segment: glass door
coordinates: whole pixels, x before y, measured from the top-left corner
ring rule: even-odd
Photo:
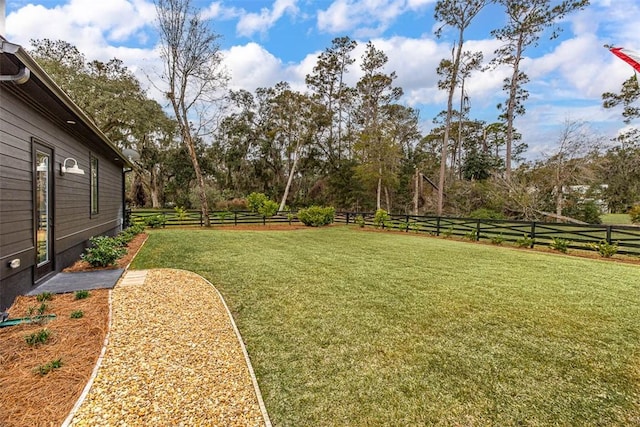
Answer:
[[[35,215],[36,245],[36,281],[53,270],[53,249],[52,245],[53,235],[53,225],[52,184],[52,151],[43,147],[37,147],[35,158]]]

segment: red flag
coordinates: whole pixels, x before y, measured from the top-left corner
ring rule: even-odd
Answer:
[[[637,72],[640,72],[640,53],[628,49],[622,48],[609,48],[610,51],[633,67]]]

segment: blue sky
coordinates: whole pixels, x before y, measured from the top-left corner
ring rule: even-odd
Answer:
[[[214,31],[220,34],[225,63],[231,74],[231,87],[253,90],[287,80],[296,89],[305,91],[304,76],[311,72],[319,53],[328,48],[335,37],[348,36],[360,43],[353,56],[359,60],[369,39],[389,57],[387,72],[395,71],[398,77],[395,83],[406,91],[401,103],[419,109],[423,131],[429,131],[433,116],[446,107],[446,94],[437,89],[436,67],[441,59],[449,56],[454,37],[446,32],[441,39],[435,39],[434,30],[439,25],[433,20],[434,0],[191,0],[209,18]],[[640,19],[640,3],[636,0],[593,0],[586,10],[568,16],[562,23],[561,37],[550,42],[544,34],[538,46],[527,50],[523,68],[530,78],[527,113],[515,123],[530,147],[528,157],[533,158],[552,152],[561,127],[568,120],[588,122],[595,134],[610,138],[624,127],[619,112],[602,110],[601,93],[608,91],[618,91],[621,83],[633,74],[632,68],[608,52],[602,45],[610,44],[640,51],[640,39],[637,30]],[[151,0],[6,0],[5,38],[28,48],[30,38],[63,39],[75,45],[90,59],[107,60],[114,57],[121,59],[146,85],[159,68],[154,27],[155,9]],[[473,118],[494,122],[498,114],[496,104],[503,101],[502,82],[508,70],[500,69],[491,72],[474,75],[467,83]],[[482,11],[466,36],[466,49],[483,52],[487,61],[499,45],[488,33],[505,21],[499,6],[491,6]],[[349,74],[352,85],[359,78],[359,69],[356,63]]]

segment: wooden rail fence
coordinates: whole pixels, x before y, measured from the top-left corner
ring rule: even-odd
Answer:
[[[382,228],[405,232],[426,233],[435,236],[449,236],[479,241],[484,240],[501,241],[511,243],[522,242],[525,238],[530,240],[530,247],[552,245],[554,238],[569,241],[568,247],[574,249],[590,249],[589,244],[604,242],[617,245],[619,254],[640,255],[640,227],[636,226],[613,225],[569,224],[507,220],[462,218],[430,216],[421,216],[398,214],[389,214],[389,220],[382,224]],[[281,212],[269,218],[257,213],[245,211],[214,211],[209,214],[211,226],[253,224],[288,223],[299,223],[297,216],[293,213]],[[144,223],[147,218],[160,215],[163,219],[163,226],[204,226],[202,214],[198,211],[188,211],[181,213],[171,210],[137,210],[128,211],[130,223]],[[335,222],[340,223],[375,227],[373,212],[336,212]]]

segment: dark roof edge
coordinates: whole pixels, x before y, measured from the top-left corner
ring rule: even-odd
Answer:
[[[121,158],[127,167],[133,166],[129,160],[109,139],[76,103],[56,84],[46,72],[26,51],[22,46],[19,46],[17,52],[13,54],[22,64],[30,70],[32,76],[36,76],[47,88],[51,93],[67,107],[94,133],[120,158]],[[0,36],[0,39],[5,40],[4,37]]]

